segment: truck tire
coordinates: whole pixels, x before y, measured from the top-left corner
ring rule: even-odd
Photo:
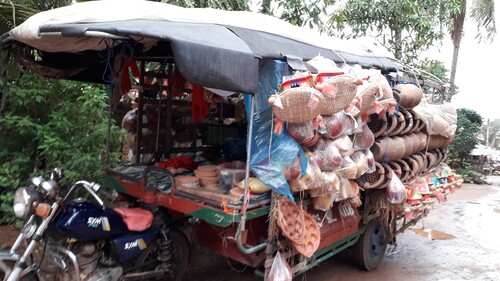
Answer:
[[[386,249],[388,244],[387,237],[388,229],[381,220],[374,220],[369,222],[364,232],[356,243],[353,247],[353,257],[354,259],[361,269],[369,271],[376,268],[381,262],[385,254]]]

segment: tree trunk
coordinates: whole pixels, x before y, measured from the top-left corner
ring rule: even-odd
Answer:
[[[261,9],[261,13],[271,15],[271,0],[263,0],[262,2]]]
[[[449,100],[455,93],[455,80],[458,61],[459,51],[462,37],[465,18],[466,12],[466,0],[462,0],[462,10],[460,14],[456,15],[453,21],[453,29],[451,33],[451,38],[453,42],[453,54],[451,70],[450,75],[450,89]]]
[[[400,30],[396,30],[394,36],[395,48],[395,52],[394,54],[396,59],[401,60],[402,60],[402,31]]]

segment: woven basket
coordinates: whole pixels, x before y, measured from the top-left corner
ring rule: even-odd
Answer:
[[[378,84],[374,83],[373,83],[363,90],[359,95],[360,99],[361,97],[361,102],[356,106],[360,109],[359,115],[361,116],[370,112],[375,102],[380,94],[380,88]]]
[[[326,81],[322,84],[323,88],[324,101],[321,105],[321,109],[320,111],[321,115],[332,115],[345,109],[351,102],[354,98],[356,94],[357,88],[355,81],[352,77],[345,75],[339,75],[331,78]]]
[[[299,123],[312,120],[320,114],[321,105],[324,101],[323,94],[314,88],[305,87],[289,88],[278,95],[282,105],[281,107],[277,106],[275,101],[273,107],[273,111],[276,116],[283,121],[293,123]]]

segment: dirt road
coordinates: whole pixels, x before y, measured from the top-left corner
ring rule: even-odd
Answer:
[[[403,280],[407,281],[436,280],[444,281],[449,280],[500,280],[500,177],[489,177],[493,185],[479,185],[465,184],[455,193],[448,196],[448,201],[442,204],[435,203],[432,212],[422,221],[413,228],[398,236],[397,246],[389,248],[385,259],[377,269],[369,272],[359,270],[350,260],[350,254],[348,250],[324,262],[317,267],[302,275],[295,278],[295,280],[322,281],[345,280],[353,281],[382,280]],[[247,269],[242,272],[234,271],[226,260],[219,256],[207,255],[201,258],[201,262],[204,266],[186,276],[186,280],[225,281],[239,281],[262,280],[254,275],[252,269]],[[242,265],[232,265],[237,270],[243,270]]]

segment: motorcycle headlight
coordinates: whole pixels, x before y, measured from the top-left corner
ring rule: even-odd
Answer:
[[[35,202],[41,202],[42,196],[39,192],[32,188],[28,187],[20,187],[15,192],[13,208],[16,217],[26,219],[29,215],[33,214],[34,210],[35,210],[34,205]]]

